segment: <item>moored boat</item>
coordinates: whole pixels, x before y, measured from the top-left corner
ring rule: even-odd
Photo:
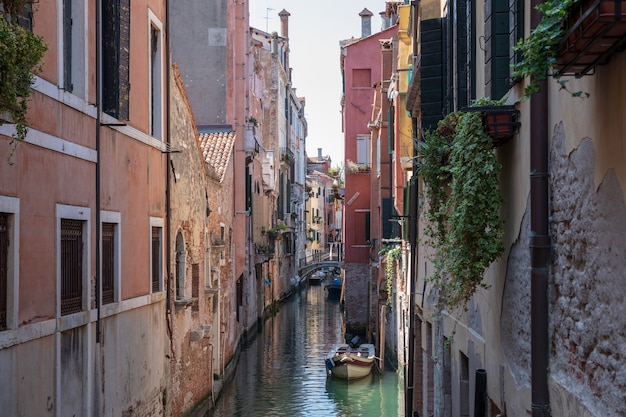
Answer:
[[[362,378],[370,374],[375,360],[375,345],[366,343],[356,347],[352,347],[347,344],[340,344],[334,345],[325,358],[325,363],[328,371],[334,376],[340,378],[349,380]]]
[[[328,298],[331,299],[338,299],[341,295],[341,280],[340,278],[336,278],[331,281],[324,287],[328,293]]]
[[[321,284],[321,283],[326,277],[326,273],[322,271],[317,271],[309,276],[308,280],[310,284]]]
[[[341,293],[342,286],[342,282],[340,278],[336,277],[330,283],[325,286],[325,288],[328,292],[329,296],[339,296]]]

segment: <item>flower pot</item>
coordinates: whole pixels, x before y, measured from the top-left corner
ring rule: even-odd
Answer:
[[[501,106],[481,106],[471,107],[466,110],[471,111],[478,111],[481,113],[483,126],[486,132],[492,139],[495,146],[500,146],[516,134],[521,124],[519,121],[519,111],[512,105],[503,105]]]
[[[588,74],[598,65],[606,64],[612,54],[626,44],[626,0],[584,0],[574,6],[567,19],[564,23],[565,34],[559,44],[557,63],[555,67],[557,76],[562,75],[574,75],[578,77]]]

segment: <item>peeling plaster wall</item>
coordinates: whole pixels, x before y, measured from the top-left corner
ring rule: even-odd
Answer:
[[[530,354],[531,350],[530,293],[530,253],[528,246],[530,239],[530,199],[526,207],[526,211],[523,217],[520,234],[511,249],[507,264],[506,278],[502,298],[502,313],[500,323],[502,346],[509,368],[517,386],[530,386]]]
[[[551,353],[552,405],[555,409],[574,415],[618,416],[626,414],[626,370],[623,365],[626,354],[626,302],[623,289],[625,284],[624,263],[626,256],[626,210],[623,193],[613,170],[608,168],[597,188],[595,184],[596,152],[590,139],[585,139],[568,155],[563,125],[558,125],[554,133],[551,172],[552,231],[554,248],[551,293],[551,326],[552,344]]]

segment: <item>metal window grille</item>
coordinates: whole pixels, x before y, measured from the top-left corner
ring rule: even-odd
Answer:
[[[114,294],[115,286],[115,242],[114,238],[115,232],[115,224],[111,223],[103,223],[102,226],[102,303],[105,304],[113,303],[115,300]]]
[[[161,229],[158,227],[152,227],[152,264],[151,273],[152,291],[157,292],[161,290],[160,284],[161,270]]]
[[[199,286],[200,272],[200,268],[198,263],[194,263],[192,266],[192,297],[196,299],[196,300],[192,306],[192,312],[199,312]]]
[[[8,276],[8,248],[9,244],[8,225],[8,213],[0,213],[0,330],[4,330],[7,329],[7,298]]]
[[[83,292],[82,283],[83,241],[83,222],[78,220],[62,219],[61,222],[61,314],[64,315],[82,311],[82,296]]]

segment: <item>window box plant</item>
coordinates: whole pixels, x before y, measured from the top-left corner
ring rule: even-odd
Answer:
[[[572,6],[564,23],[564,34],[558,46],[558,54],[556,66],[556,75],[572,74],[578,76],[588,74],[597,65],[605,64],[613,53],[626,44],[626,0],[584,0],[576,3]]]
[[[513,105],[504,105],[502,100],[494,100],[484,97],[474,101],[471,107],[465,109],[465,111],[474,112],[479,112],[484,130],[492,140],[495,147],[500,146],[515,135],[518,131],[521,124],[519,120],[520,116],[519,110]]]
[[[492,138],[494,146],[500,146],[516,134],[521,124],[519,120],[520,111],[513,105],[495,105],[493,106],[476,106],[466,109],[470,111],[480,112],[482,120],[483,127],[486,133]]]
[[[418,174],[423,181],[425,202],[422,208],[425,221],[425,244],[433,249],[432,260],[435,268],[428,279],[438,291],[439,304],[452,310],[458,307],[465,307],[477,289],[484,286],[482,279],[485,269],[502,254],[504,247],[502,240],[504,223],[499,214],[503,201],[498,179],[502,167],[493,148],[493,141],[484,130],[482,118],[478,112],[466,111],[449,114],[440,121],[436,130],[425,133],[424,141],[420,144]]]
[[[624,11],[626,4],[625,0],[548,0],[536,6],[542,15],[541,22],[533,29],[528,37],[519,41],[515,47],[522,57],[514,66],[513,77],[529,77],[525,90],[525,99],[539,91],[539,81],[545,80],[549,76],[554,76],[562,87],[576,97],[584,96],[582,91],[569,91],[566,86],[567,80],[561,80],[561,76],[566,75],[582,76],[591,72],[597,65],[606,64],[612,54],[620,50],[626,43],[626,15]]]

